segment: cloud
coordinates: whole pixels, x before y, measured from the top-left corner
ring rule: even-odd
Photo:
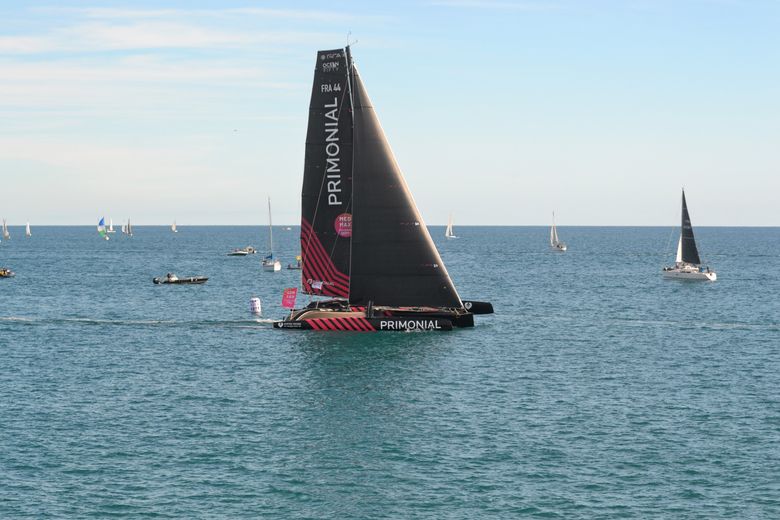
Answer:
[[[482,0],[438,0],[431,2],[431,5],[446,7],[452,7],[469,8],[491,10],[503,10],[534,11],[551,10],[560,8],[559,4],[555,4],[544,2],[518,2],[504,1]]]

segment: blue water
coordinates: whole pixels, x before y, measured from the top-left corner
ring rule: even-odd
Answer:
[[[546,227],[458,228],[459,240],[444,241],[442,228],[432,228],[445,262],[463,298],[492,300],[498,312],[478,319],[477,327],[445,333],[330,333],[278,331],[248,314],[250,296],[262,298],[265,318],[281,317],[281,289],[296,285],[298,272],[262,273],[259,255],[233,259],[223,254],[234,247],[266,244],[263,229],[244,227],[182,227],[178,236],[161,227],[137,227],[134,238],[99,241],[93,228],[38,228],[27,241],[20,228],[12,228],[13,239],[0,243],[0,263],[17,271],[15,279],[0,279],[0,518],[259,518],[759,518],[780,517],[780,229],[697,228],[701,251],[720,275],[714,284],[662,280],[659,269],[672,260],[676,237],[669,228],[559,228],[571,251],[559,255],[548,251]],[[170,272],[211,277],[204,286],[154,286],[150,279]],[[297,230],[273,233],[285,265],[297,252]]]

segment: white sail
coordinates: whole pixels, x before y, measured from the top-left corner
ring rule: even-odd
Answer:
[[[132,228],[129,217],[127,221],[126,232],[128,236],[133,236],[133,232]]]
[[[445,237],[448,238],[456,238],[453,231],[453,220],[451,212],[448,220],[448,224],[445,233]]]
[[[559,239],[555,222],[554,211],[553,213],[553,220],[552,225],[550,231],[550,245],[555,251],[564,252],[567,250],[566,244]]]
[[[112,218],[109,218],[109,227],[108,225],[107,233],[115,233],[115,231],[113,227],[113,223]]]
[[[680,238],[678,242],[678,244],[675,262],[677,263],[681,263],[682,261],[682,236],[680,236]]]
[[[31,230],[29,222],[26,223],[25,233],[26,237],[31,237]]]
[[[3,218],[3,225],[2,230],[3,238],[7,240],[10,239],[10,234],[8,230],[8,229],[5,218],[4,220]]]
[[[262,263],[263,268],[265,271],[274,272],[281,270],[281,262],[274,257],[273,246],[272,219],[270,197],[268,197],[269,232],[269,255],[265,257]]]
[[[173,233],[177,233],[177,225],[175,219],[173,223],[171,226],[171,230]]]

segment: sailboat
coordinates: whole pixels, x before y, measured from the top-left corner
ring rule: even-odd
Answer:
[[[128,217],[125,229],[125,234],[130,237],[134,236],[133,235],[133,231],[131,223],[129,218]]]
[[[419,212],[390,147],[347,47],[318,52],[309,113],[302,194],[302,226],[301,231],[302,289],[313,298],[307,306],[292,310],[287,318],[274,323],[275,328],[299,330],[350,331],[435,331],[474,326],[474,314],[493,313],[492,305],[486,302],[465,301],[460,298]]]
[[[559,240],[557,229],[555,222],[554,211],[553,214],[553,221],[552,226],[550,230],[550,245],[553,250],[559,252],[564,252],[567,250],[567,246],[565,242]]]
[[[448,224],[445,233],[445,237],[449,239],[459,238],[455,234],[454,236],[453,227],[453,220],[451,212],[448,220]]]
[[[113,227],[113,223],[112,218],[109,218],[109,225],[106,231],[106,233],[111,234],[115,233],[115,231]]]
[[[709,266],[704,266],[701,261],[696,244],[687,206],[684,190],[682,191],[682,214],[681,233],[678,242],[677,252],[674,266],[663,268],[663,278],[698,281],[714,281],[718,278],[715,271],[711,270]]]
[[[171,231],[174,233],[178,233],[176,221],[174,220],[173,224],[171,226]]]
[[[104,217],[101,217],[97,226],[97,230],[100,236],[105,240],[109,240],[110,238],[107,233],[106,230],[105,222]]]
[[[262,262],[263,271],[272,272],[280,271],[282,267],[280,261],[274,258],[273,245],[272,221],[271,214],[270,196],[268,200],[269,228],[269,255],[265,257]]]
[[[2,235],[3,239],[8,240],[10,239],[10,233],[9,233],[7,224],[5,219],[3,219],[2,231]]]
[[[29,222],[26,223],[25,231],[25,235],[28,239],[29,238],[32,236]]]

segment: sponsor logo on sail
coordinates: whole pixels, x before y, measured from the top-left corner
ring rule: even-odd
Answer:
[[[326,178],[327,200],[329,206],[338,206],[342,205],[341,195],[342,191],[341,186],[340,149],[338,120],[339,116],[339,97],[334,95],[332,103],[323,105],[326,110],[324,128],[325,135],[326,171],[325,170]]]
[[[336,217],[334,225],[335,230],[340,237],[346,238],[351,237],[352,233],[352,215],[348,213],[342,213]]]

